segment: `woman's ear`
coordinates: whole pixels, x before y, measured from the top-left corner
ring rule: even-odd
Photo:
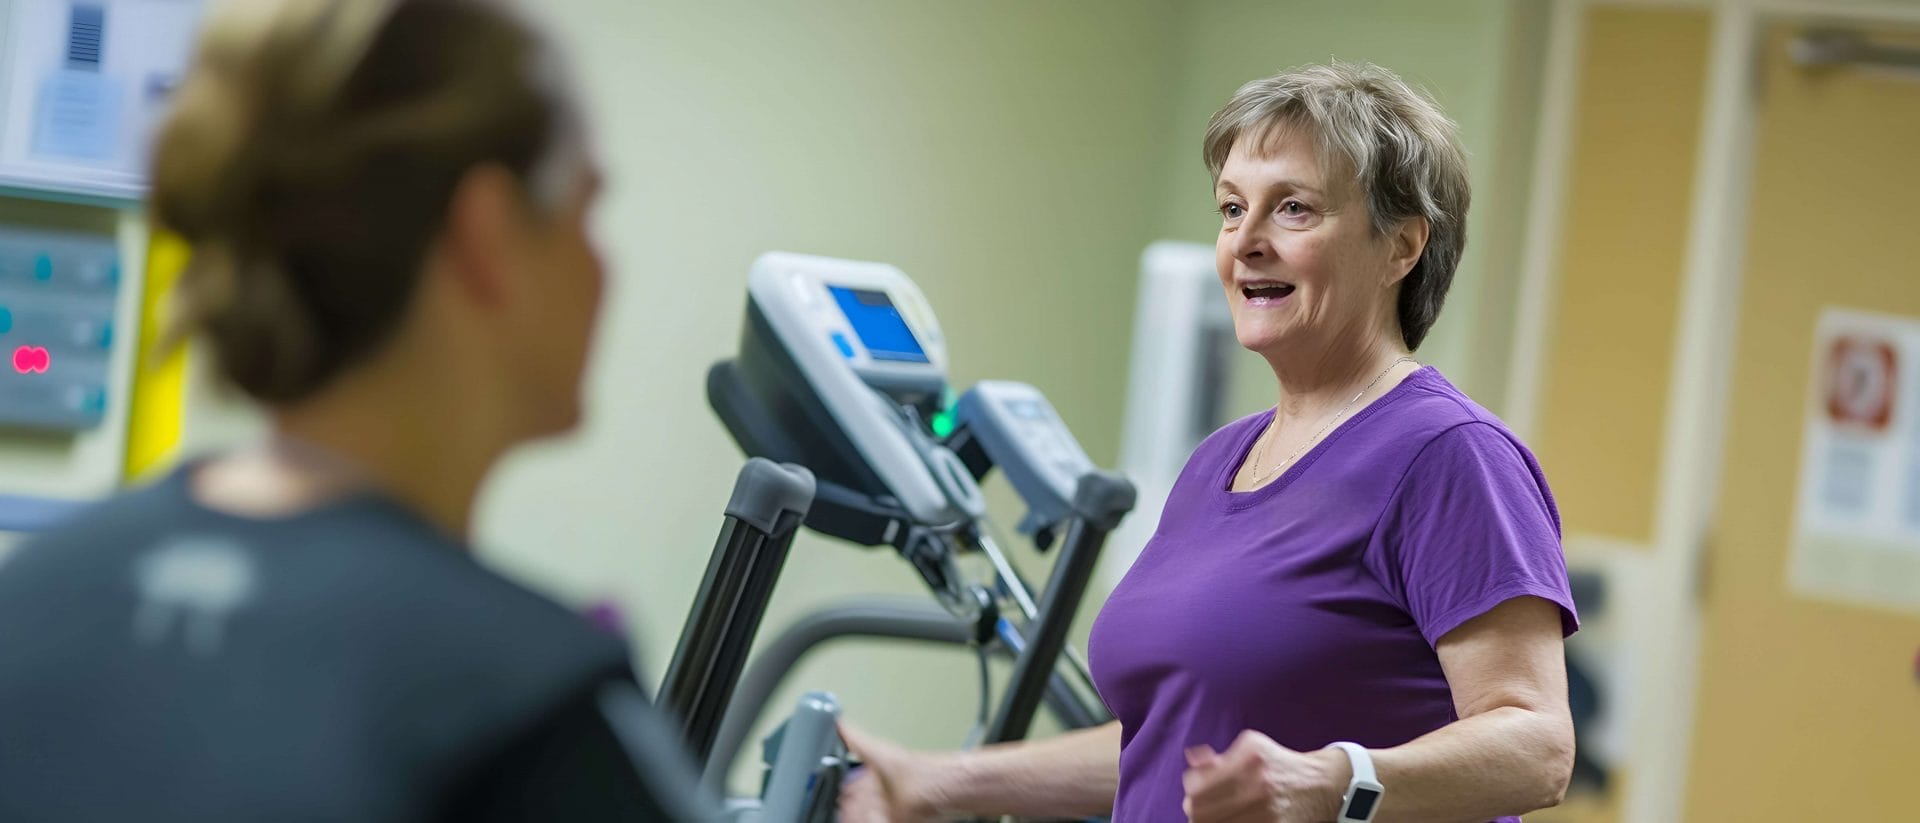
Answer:
[[[511,290],[511,245],[522,240],[520,188],[513,174],[497,164],[483,164],[465,173],[450,197],[442,244],[452,283],[459,291],[482,305],[496,306],[503,302]]]
[[[1389,288],[1396,286],[1408,275],[1419,262],[1428,239],[1430,224],[1424,216],[1415,216],[1402,221],[1390,237],[1392,259],[1391,276],[1384,285]]]

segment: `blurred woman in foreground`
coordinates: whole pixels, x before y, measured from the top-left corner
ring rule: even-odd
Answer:
[[[600,183],[554,49],[508,7],[479,0],[238,0],[210,13],[195,61],[156,140],[152,216],[193,245],[178,297],[182,332],[203,337],[223,375],[270,412],[273,434],[255,447],[189,464],[154,486],[121,496],[26,544],[0,569],[0,625],[12,626],[0,672],[0,820],[99,820],[653,820],[708,818],[691,772],[636,685],[623,643],[475,562],[468,540],[476,489],[509,448],[573,428],[604,275],[587,230]]]

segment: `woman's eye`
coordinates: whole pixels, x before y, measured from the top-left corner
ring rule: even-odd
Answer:
[[[1220,210],[1223,216],[1229,219],[1234,219],[1240,217],[1244,212],[1241,206],[1235,203],[1228,203],[1221,206]]]
[[[1282,213],[1288,216],[1299,216],[1309,212],[1304,204],[1296,200],[1287,200],[1282,207]]]

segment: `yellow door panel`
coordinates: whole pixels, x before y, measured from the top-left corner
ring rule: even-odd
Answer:
[[[1566,531],[1644,543],[1651,537],[1689,212],[1705,82],[1710,16],[1703,9],[1601,6],[1586,11],[1563,235],[1537,435],[1533,442],[1560,502]]]
[[[1813,600],[1790,591],[1787,570],[1815,324],[1822,307],[1837,306],[1920,317],[1920,218],[1920,75],[1901,76],[1854,67],[1813,69],[1797,65],[1787,56],[1787,43],[1801,29],[1783,26],[1769,33],[1762,78],[1742,293],[1728,296],[1728,309],[1739,311],[1724,467],[1705,590],[1701,667],[1687,805],[1687,821],[1917,820],[1914,779],[1920,775],[1920,687],[1913,674],[1920,619],[1892,612]],[[1879,30],[1873,39],[1920,46],[1915,34]]]

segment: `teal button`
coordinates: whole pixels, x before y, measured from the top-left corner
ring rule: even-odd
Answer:
[[[53,274],[53,265],[50,255],[42,254],[35,259],[34,270],[34,278],[42,282],[51,281]]]
[[[112,322],[107,322],[102,325],[98,340],[98,344],[101,349],[111,349],[114,337],[114,328]]]
[[[13,324],[13,318],[9,310],[4,307],[0,307],[0,334],[4,334],[10,332]]]

